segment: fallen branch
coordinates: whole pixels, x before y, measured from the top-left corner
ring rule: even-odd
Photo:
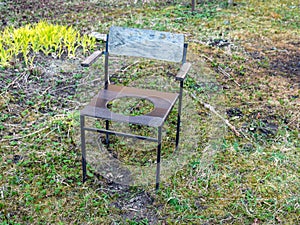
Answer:
[[[47,88],[48,89],[44,90],[43,94],[44,94],[49,91],[51,93],[55,93],[55,92],[63,90],[71,87],[75,87],[77,88],[81,86],[88,85],[86,84],[94,83],[96,81],[100,81],[104,79],[102,78],[97,78],[91,81],[85,82],[80,84],[74,85],[65,86],[54,90],[50,90],[50,91],[48,90],[52,88],[51,87]],[[112,75],[119,72],[126,72],[126,70],[127,70],[131,67],[140,62],[138,61],[137,61],[133,63],[129,65],[128,65],[124,68],[119,69],[114,71],[112,74]]]
[[[230,125],[230,122],[219,114],[214,108],[214,107],[206,103],[202,103],[203,106],[208,109],[222,120],[235,134],[236,136],[240,137],[241,135],[231,123]]]
[[[10,138],[5,139],[5,138],[0,140],[0,142],[10,141],[23,139],[24,138],[34,135],[43,131],[49,128],[47,125],[46,127],[44,127],[32,133],[22,136],[21,136]]]
[[[193,93],[190,93],[191,97],[202,105],[206,108],[208,109],[218,117],[233,131],[236,136],[241,137],[240,131],[239,133],[236,128],[231,124],[230,123],[230,122],[219,114],[214,108],[214,107],[207,103],[202,102],[198,99],[197,98]]]
[[[219,72],[220,72],[225,76],[233,81],[236,85],[240,87],[241,85],[231,77],[231,75],[222,68],[219,66],[217,68]],[[203,54],[201,55],[206,59],[211,62],[213,62],[213,60]]]
[[[18,136],[10,138],[6,138],[0,139],[0,143],[3,142],[9,141],[18,140],[34,135],[43,131],[50,128],[52,126],[48,125],[45,125],[44,127],[31,133],[21,136]],[[50,120],[46,122],[51,124],[56,119],[58,118],[56,117],[62,117],[62,118],[66,116],[67,115],[61,114],[58,115],[56,115],[50,119]],[[46,135],[47,135],[50,133],[48,132]]]
[[[124,73],[125,72],[132,67],[140,62],[139,60],[138,60],[134,62],[119,69],[116,69],[112,74],[120,73],[120,72]]]
[[[1,95],[5,93],[7,90],[8,89],[13,85],[20,79],[26,75],[26,72],[23,72],[22,75],[18,76],[10,83],[4,88],[2,89],[4,90],[1,94]]]
[[[102,78],[97,78],[91,81],[85,82],[84,83],[65,86],[61,88],[58,88],[54,90],[50,90],[49,92],[51,93],[55,93],[55,92],[70,88],[71,87],[76,87],[76,88],[92,83],[96,81],[103,80]],[[43,92],[44,95],[47,91],[48,93],[49,88],[48,88]]]

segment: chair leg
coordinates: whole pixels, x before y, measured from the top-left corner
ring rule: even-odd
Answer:
[[[179,146],[180,131],[181,119],[181,99],[179,99],[178,112],[177,119],[177,123],[176,136],[176,140],[175,151],[177,151]]]
[[[109,146],[109,135],[110,134],[106,133],[106,144],[108,148]],[[106,130],[109,130],[109,120],[104,121],[106,122]]]
[[[178,149],[179,142],[180,132],[180,128],[181,118],[179,117],[181,117],[179,113],[178,114],[177,123],[176,138],[176,144],[175,151],[179,150]]]
[[[176,140],[176,144],[175,151],[179,150],[178,149],[179,141],[180,131],[181,115],[182,102],[183,86],[183,81],[180,81],[180,92],[178,102],[178,110],[177,123]]]
[[[161,155],[162,139],[162,127],[159,127],[158,130],[158,138],[157,155],[157,160],[156,177],[156,192],[159,188],[160,178],[160,171]]]
[[[84,130],[85,124],[85,120],[84,116],[81,115],[80,117],[80,121],[81,137],[81,144],[82,160],[82,167],[83,183],[84,183],[86,179],[86,151],[85,134],[85,128]]]

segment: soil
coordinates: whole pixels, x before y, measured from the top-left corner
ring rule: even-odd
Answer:
[[[300,42],[295,40],[280,42],[274,46],[260,46],[254,50],[246,50],[250,57],[249,66],[246,71],[249,76],[235,76],[236,81],[241,84],[247,84],[249,88],[248,93],[258,89],[263,93],[268,93],[268,96],[255,97],[255,103],[245,103],[237,97],[231,101],[236,102],[240,101],[241,105],[227,109],[227,118],[237,120],[241,123],[240,128],[252,133],[257,132],[267,136],[275,136],[278,130],[279,121],[283,121],[291,127],[299,129],[299,124],[294,120],[295,112],[287,114],[289,108],[285,110],[285,106],[277,103],[277,98],[283,101],[299,101],[300,75],[300,57],[299,50]],[[50,56],[39,55],[35,60],[35,67],[28,70],[20,68],[12,68],[1,71],[0,84],[1,94],[5,96],[1,101],[1,113],[12,115],[5,122],[11,125],[6,135],[18,135],[21,129],[27,128],[15,126],[27,122],[27,127],[35,125],[43,121],[46,115],[53,115],[58,114],[62,111],[71,111],[81,106],[67,97],[76,95],[76,88],[79,82],[74,78],[74,74],[86,74],[85,70],[80,67],[81,58],[73,59],[55,59]],[[58,0],[54,1],[38,0],[31,1],[23,0],[3,0],[0,6],[0,25],[2,29],[8,25],[20,26],[26,23],[38,22],[41,18],[66,24],[71,24],[81,28],[82,33],[89,32],[95,20],[102,20],[103,7],[109,11],[109,5],[102,5],[86,1],[75,2]],[[112,206],[122,211],[121,216],[123,220],[127,218],[140,221],[147,217],[149,224],[155,224],[158,219],[155,209],[155,202],[151,194],[143,191],[137,193],[132,191],[127,187],[107,182],[99,176],[99,185],[103,188],[109,189],[113,193],[117,191],[121,198],[116,202],[112,203]],[[228,47],[229,43],[225,40],[214,40],[212,46],[216,48]],[[239,87],[227,80],[219,80],[225,87],[229,85],[229,89],[240,91]],[[261,102],[269,97],[276,103],[268,106]],[[17,162],[24,156],[14,155],[12,161]],[[88,26],[80,25],[83,20],[92,22]],[[252,150],[253,145],[249,144],[244,148]],[[263,60],[269,63],[265,66],[260,65]],[[83,14],[82,11],[91,11],[91,14]],[[29,108],[33,110],[31,114],[25,111]],[[71,17],[75,13],[79,14],[77,18]],[[5,135],[1,132],[0,139]],[[215,56],[211,52],[207,55]],[[11,18],[17,18],[13,22]],[[258,45],[258,41],[252,45]]]

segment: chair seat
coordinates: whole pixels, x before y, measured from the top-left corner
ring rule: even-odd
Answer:
[[[125,122],[129,123],[134,124],[146,125],[154,127],[161,127],[171,110],[175,103],[178,98],[179,94],[175,93],[160,92],[155,90],[143,89],[113,85],[109,85],[107,89],[101,90],[84,109],[80,111],[81,115],[111,120],[121,122]],[[136,116],[128,116],[121,114],[115,113],[109,110],[107,106],[109,102],[115,99],[124,97],[133,97],[146,99],[152,102],[155,108],[150,112],[148,114]]]

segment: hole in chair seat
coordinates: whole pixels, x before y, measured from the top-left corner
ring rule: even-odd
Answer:
[[[126,116],[136,116],[145,115],[151,112],[154,108],[154,104],[149,100],[144,98],[136,97],[120,97],[122,98],[117,98],[112,100],[107,104],[107,108],[112,112],[125,115]]]

